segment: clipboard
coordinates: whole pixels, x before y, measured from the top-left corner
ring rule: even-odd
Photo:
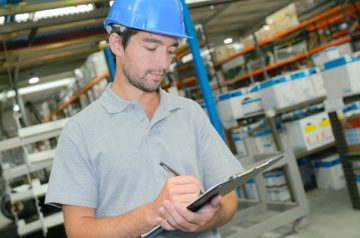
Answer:
[[[217,184],[210,188],[187,206],[187,209],[193,212],[197,211],[206,204],[213,198],[219,194],[223,196],[229,193],[234,190],[238,187],[245,184],[249,179],[255,176],[277,162],[283,158],[284,154],[279,154],[268,159],[264,162],[262,162],[236,175],[232,176],[227,180],[223,182]],[[158,225],[148,232],[142,235],[141,234],[141,238],[152,238],[164,231],[162,227]]]

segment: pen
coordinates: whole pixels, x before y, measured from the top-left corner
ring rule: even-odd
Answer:
[[[160,165],[168,172],[174,175],[175,176],[180,176],[180,174],[178,173],[170,167],[164,163],[162,162],[160,162]]]
[[[180,174],[178,173],[169,166],[162,162],[160,162],[160,165],[168,172],[175,176],[180,176]],[[200,189],[200,195],[204,194],[203,193],[202,189],[201,191]]]

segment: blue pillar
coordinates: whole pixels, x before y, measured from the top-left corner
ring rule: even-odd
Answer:
[[[105,48],[104,51],[105,56],[108,68],[111,81],[114,81],[115,77],[115,65],[112,53],[110,49],[111,48]]]
[[[214,99],[212,95],[212,90],[210,86],[207,73],[202,59],[200,53],[199,45],[197,39],[196,32],[192,23],[190,13],[188,8],[184,0],[181,0],[183,5],[185,26],[187,35],[191,36],[193,38],[188,39],[188,44],[192,53],[194,65],[198,81],[201,89],[210,120],[217,131],[222,138],[224,137],[221,124],[216,111],[215,103]]]

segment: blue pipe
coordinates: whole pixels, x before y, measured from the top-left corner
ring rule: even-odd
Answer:
[[[186,31],[187,35],[193,37],[188,39],[188,43],[193,56],[194,65],[198,81],[201,89],[210,120],[214,127],[222,138],[224,138],[222,127],[216,111],[215,103],[214,99],[212,95],[212,91],[210,86],[207,73],[202,59],[200,53],[199,45],[197,39],[196,33],[192,22],[189,10],[184,0],[181,0],[183,6],[184,14],[184,19]]]
[[[109,48],[105,48],[104,51],[105,56],[108,68],[111,81],[114,81],[115,77],[115,65],[112,53],[110,49]]]

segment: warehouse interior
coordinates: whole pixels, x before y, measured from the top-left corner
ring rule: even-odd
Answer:
[[[218,229],[223,238],[247,237],[332,238],[338,237],[354,238],[360,237],[360,96],[360,0],[185,0],[195,32],[195,39],[182,39],[166,75],[161,84],[162,88],[172,94],[191,99],[199,103],[238,160],[246,169],[271,156],[283,153],[284,157],[279,163],[258,174],[236,189],[238,200],[238,211],[230,222]],[[83,109],[98,99],[114,77],[114,64],[103,23],[113,2],[100,0],[50,1],[40,0],[0,0],[0,193],[1,199],[0,238],[23,237],[66,237],[62,210],[43,204],[59,136],[66,122]],[[199,74],[204,69],[205,77]]]

